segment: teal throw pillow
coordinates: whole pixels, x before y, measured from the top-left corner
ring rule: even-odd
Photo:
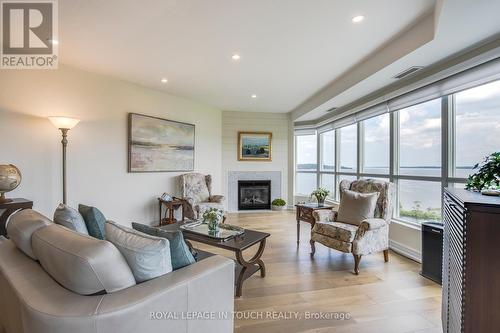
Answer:
[[[105,227],[106,219],[102,212],[96,208],[91,206],[88,206],[80,204],[78,208],[79,213],[81,214],[85,222],[89,235],[95,238],[103,240],[105,239]]]
[[[175,270],[187,266],[196,262],[194,257],[184,239],[183,235],[181,231],[168,231],[138,223],[132,223],[132,226],[135,230],[154,236],[165,238],[169,240],[171,260],[173,270]]]

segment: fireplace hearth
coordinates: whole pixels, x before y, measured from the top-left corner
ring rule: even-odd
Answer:
[[[244,210],[271,209],[271,180],[238,180],[238,210]]]

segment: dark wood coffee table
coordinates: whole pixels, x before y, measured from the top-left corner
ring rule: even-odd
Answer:
[[[266,274],[265,265],[261,258],[265,248],[266,240],[271,234],[248,229],[245,229],[245,233],[225,241],[220,241],[209,237],[184,230],[179,228],[184,222],[159,227],[162,229],[171,231],[178,230],[182,231],[185,239],[189,241],[194,241],[231,251],[235,253],[236,261],[236,270],[235,275],[236,279],[235,284],[235,293],[236,297],[240,297],[242,294],[242,287],[245,280],[254,274],[259,271],[262,278],[264,278]],[[258,250],[252,258],[248,260],[245,260],[242,252],[258,243],[259,245]],[[192,221],[186,221],[187,223]]]

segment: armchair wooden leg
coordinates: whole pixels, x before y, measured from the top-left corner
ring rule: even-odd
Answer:
[[[389,261],[389,250],[387,249],[383,251],[384,257],[384,261],[387,262]]]
[[[357,276],[359,273],[359,264],[362,256],[361,255],[357,255],[353,254],[355,266],[354,268],[354,272]]]
[[[311,239],[310,242],[311,250],[311,254],[310,252],[311,257],[313,257],[315,253],[315,241]]]

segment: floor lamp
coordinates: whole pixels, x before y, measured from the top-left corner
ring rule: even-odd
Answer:
[[[54,116],[55,117],[49,117],[49,119],[55,127],[61,130],[62,136],[62,165],[63,187],[63,203],[65,204],[67,203],[66,180],[66,150],[68,142],[67,137],[68,131],[77,125],[81,120],[74,118]]]

